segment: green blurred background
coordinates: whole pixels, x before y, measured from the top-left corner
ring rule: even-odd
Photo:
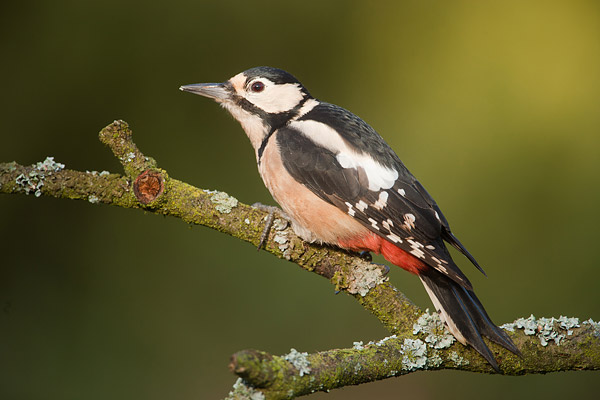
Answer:
[[[118,117],[131,123],[136,144],[174,177],[200,187],[226,191],[246,203],[273,203],[256,172],[253,152],[239,125],[213,102],[178,91],[181,84],[223,80],[252,66],[269,65],[284,68],[298,77],[316,97],[349,108],[376,128],[438,201],[457,234],[487,270],[487,280],[461,258],[460,262],[496,323],[503,323],[521,316],[575,316],[600,320],[598,229],[600,219],[600,3],[596,1],[394,1],[382,2],[318,1],[171,1],[167,3],[108,1],[5,1],[0,4],[0,30],[2,95],[0,101],[0,162],[34,163],[51,155],[71,169],[121,172],[120,165],[97,139],[97,131]],[[278,354],[287,353],[291,347],[308,352],[351,346],[353,341],[379,339],[388,333],[348,295],[337,295],[327,281],[215,231],[134,210],[32,196],[0,196],[0,399],[211,399],[224,397],[236,379],[226,368],[231,353],[252,347]],[[473,398],[575,397],[599,393],[598,373],[585,372],[522,377],[504,377],[446,371],[427,372],[317,395],[314,399]],[[391,281],[422,307],[431,307],[418,279],[402,271],[391,270]]]

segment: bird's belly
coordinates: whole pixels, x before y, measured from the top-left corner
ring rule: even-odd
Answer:
[[[337,245],[340,241],[344,241],[361,236],[367,235],[371,232],[359,222],[340,209],[320,198],[309,189],[295,180],[285,169],[276,147],[273,143],[265,148],[259,168],[262,179],[276,201],[292,220],[295,232],[305,240],[313,242],[323,242]]]

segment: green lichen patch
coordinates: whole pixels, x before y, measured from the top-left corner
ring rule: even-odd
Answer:
[[[572,334],[572,328],[580,327],[579,319],[562,316],[557,319],[553,317],[549,318],[536,318],[533,314],[526,318],[520,318],[511,323],[505,324],[500,327],[513,333],[516,329],[522,329],[524,334],[538,337],[542,346],[547,346],[552,340],[557,345],[561,345],[561,341]]]
[[[263,393],[245,384],[242,378],[238,378],[238,379],[234,384],[232,389],[226,398],[226,400],[264,400],[265,398]]]
[[[346,285],[347,283],[347,291],[351,294],[358,294],[363,297],[366,296],[369,291],[378,285],[388,280],[383,271],[383,269],[380,265],[363,262],[350,270]]]
[[[583,325],[586,325],[591,327],[593,335],[598,338],[600,338],[600,322],[597,322],[593,321],[591,318],[587,320],[582,322]]]
[[[441,366],[443,362],[443,360],[439,353],[440,352],[433,350],[433,354],[429,355],[427,362],[427,368],[437,368]]]
[[[426,367],[428,359],[427,356],[427,346],[424,342],[419,339],[405,339],[401,347],[401,351],[403,355],[402,364],[402,369],[406,371],[412,371]]]
[[[17,162],[13,161],[11,162],[0,164],[0,171],[13,172],[16,170],[19,165]]]
[[[448,333],[444,325],[441,321],[437,313],[432,314],[431,315],[427,309],[418,319],[416,323],[413,326],[413,334],[417,334],[422,333],[426,335],[425,340],[429,347],[436,349],[442,349],[450,347],[455,340],[454,336]]]
[[[448,360],[452,362],[457,367],[465,366],[469,364],[469,360],[466,359],[460,356],[456,351],[452,351],[448,357]]]
[[[98,176],[102,177],[110,175],[110,172],[105,170],[104,170],[100,172],[93,170],[92,171],[86,170],[86,173],[91,175],[94,176]]]
[[[302,376],[310,374],[311,370],[307,352],[298,352],[296,349],[292,348],[288,354],[281,357],[291,363],[298,371],[299,376],[303,377]]]
[[[32,193],[37,197],[40,197],[42,193],[41,189],[44,185],[44,181],[46,177],[64,169],[65,165],[54,161],[54,157],[47,157],[44,161],[34,164],[32,169],[28,174],[22,173],[16,177],[15,182],[18,188],[26,194],[28,195]]]
[[[358,350],[362,350],[364,349],[363,342],[361,341],[357,341],[353,342],[353,349]]]
[[[224,192],[220,192],[216,191],[218,192],[213,192],[212,196],[210,197],[210,201],[215,205],[215,209],[220,212],[226,214],[230,213],[233,208],[237,207],[238,203],[238,200]]]

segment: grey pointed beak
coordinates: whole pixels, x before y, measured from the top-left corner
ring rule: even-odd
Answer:
[[[227,101],[230,97],[230,93],[225,83],[202,83],[198,84],[193,84],[181,86],[180,90],[188,92],[206,97],[211,98],[217,101]]]

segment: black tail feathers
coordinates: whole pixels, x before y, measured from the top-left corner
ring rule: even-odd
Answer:
[[[518,355],[521,354],[507,334],[493,323],[480,302],[472,290],[468,290],[437,271],[432,269],[419,275],[432,301],[442,320],[459,342],[470,345],[484,357],[495,370],[499,372],[499,367],[493,355],[483,340],[482,335]]]

